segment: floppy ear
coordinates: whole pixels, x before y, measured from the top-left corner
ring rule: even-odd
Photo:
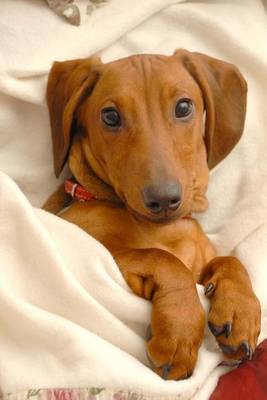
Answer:
[[[174,55],[180,58],[183,64],[201,88],[206,112],[205,142],[207,150],[208,163],[209,169],[215,166],[230,153],[241,137],[243,130],[245,121],[246,109],[247,85],[245,80],[238,69],[233,65],[223,61],[207,56],[203,54],[184,50],[177,50]]]
[[[56,176],[59,176],[65,164],[73,135],[75,131],[75,111],[84,99],[92,90],[98,78],[97,65],[101,64],[101,60],[97,57],[89,57],[91,58],[54,63],[48,77],[47,94],[47,98],[52,136],[54,160],[54,168]]]

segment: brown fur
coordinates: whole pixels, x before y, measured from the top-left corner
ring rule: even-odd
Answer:
[[[168,379],[181,379],[191,375],[197,359],[197,353],[203,339],[205,318],[195,287],[196,282],[203,284],[211,301],[209,320],[210,326],[227,357],[232,359],[250,357],[245,341],[254,352],[260,327],[260,306],[251,286],[247,272],[238,260],[232,257],[216,258],[216,251],[195,219],[185,217],[194,212],[204,212],[208,205],[205,194],[207,189],[209,170],[219,163],[233,148],[241,137],[244,125],[246,105],[246,82],[235,66],[205,55],[179,50],[173,56],[137,55],[103,65],[96,56],[87,59],[55,63],[49,75],[47,95],[52,132],[55,172],[58,177],[67,159],[70,170],[77,181],[102,199],[84,203],[73,202],[69,208],[61,212],[60,216],[79,226],[105,245],[111,252],[128,284],[136,294],[152,301],[151,334],[147,344],[147,353],[156,372]],[[153,214],[145,206],[140,193],[146,185],[161,184],[168,180],[179,181],[182,187],[182,202],[178,210]],[[114,105],[122,116],[122,126],[116,130],[105,127],[100,117],[101,108]],[[193,117],[186,121],[175,120],[174,109],[177,98],[191,98],[194,105]],[[62,190],[48,200],[44,208],[57,213],[64,203]],[[218,329],[232,322],[231,330],[218,335]],[[203,128],[203,113],[207,122]]]

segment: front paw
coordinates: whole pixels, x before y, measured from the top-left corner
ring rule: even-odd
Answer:
[[[151,325],[148,331],[147,344],[147,355],[153,369],[158,374],[164,379],[178,380],[188,378],[192,375],[197,359],[198,351],[203,339],[204,334],[205,318],[204,311],[200,303],[195,286],[191,288],[183,290],[183,293],[179,292],[172,292],[165,295],[160,294],[154,298]]]
[[[225,356],[226,361],[235,361],[240,362],[247,359],[251,360],[257,344],[258,337],[260,332],[261,310],[259,301],[253,291],[248,276],[241,274],[237,270],[237,274],[232,276],[216,273],[205,285],[205,295],[210,298],[210,308],[208,320],[209,329],[216,338],[219,345]]]

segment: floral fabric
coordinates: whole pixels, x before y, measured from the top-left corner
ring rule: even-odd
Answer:
[[[33,389],[12,393],[0,394],[0,400],[67,400],[146,400],[146,396],[142,394],[138,394],[134,392],[122,391],[112,391],[104,388],[92,387],[91,388],[57,389]]]

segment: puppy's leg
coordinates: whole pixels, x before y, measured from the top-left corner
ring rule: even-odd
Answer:
[[[58,187],[58,188],[47,200],[42,207],[45,210],[53,214],[57,214],[71,203],[72,199],[72,197],[66,193],[64,186],[64,184],[63,184]]]
[[[199,299],[192,274],[178,258],[165,251],[157,249],[128,249],[112,253],[117,262],[124,277],[134,293],[153,302],[151,321],[151,327],[147,345],[147,353],[155,371],[165,379],[182,379],[188,377],[192,374],[197,358],[198,350],[203,340],[205,320],[204,312]]]
[[[205,295],[210,298],[209,327],[225,355],[226,359],[241,361],[247,359],[251,359],[256,346],[258,337],[260,332],[260,321],[261,313],[260,304],[254,292],[247,272],[243,265],[235,257],[215,257],[205,268],[203,272],[201,282],[205,287]]]

